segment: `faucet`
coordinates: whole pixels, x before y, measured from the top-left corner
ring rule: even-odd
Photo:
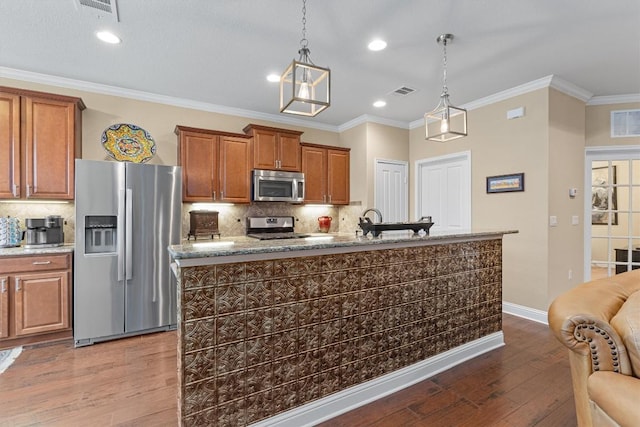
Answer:
[[[376,213],[379,219],[379,223],[383,223],[382,214],[379,209],[373,208],[367,208],[361,215],[363,219],[365,217],[367,213],[372,212]]]

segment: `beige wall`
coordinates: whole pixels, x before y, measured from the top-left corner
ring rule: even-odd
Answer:
[[[198,110],[89,92],[8,79],[0,77],[0,85],[81,97],[87,107],[83,114],[83,158],[95,160],[108,159],[107,154],[100,143],[102,134],[108,126],[118,123],[128,123],[137,125],[148,131],[156,142],[156,156],[148,163],[173,165],[177,165],[177,138],[174,131],[176,125],[181,125],[216,130],[240,133],[247,124],[252,123],[303,131],[302,140],[326,145],[341,146],[340,138],[338,133],[253,119]]]
[[[548,288],[547,303],[550,304],[556,296],[582,282],[584,269],[584,198],[586,193],[584,183],[585,103],[577,99],[552,89],[549,94],[549,186],[548,190],[549,214],[557,217],[558,226],[549,228],[548,275]],[[575,198],[569,198],[569,188],[577,188],[578,192]],[[577,216],[579,221],[577,225],[572,224],[572,216]]]
[[[547,306],[548,234],[547,230],[548,210],[548,154],[549,144],[548,117],[549,89],[542,89],[472,110],[468,112],[468,136],[448,143],[440,143],[425,140],[423,128],[413,129],[411,133],[410,154],[412,168],[410,198],[415,201],[415,164],[417,160],[470,150],[471,154],[472,194],[472,228],[477,229],[516,229],[519,233],[505,236],[503,247],[503,300],[545,311]],[[486,194],[486,176],[525,172],[525,192]],[[525,107],[525,116],[511,121],[506,118],[507,111],[519,107]],[[411,212],[416,210],[412,203]]]
[[[586,111],[586,133],[585,144],[587,147],[598,146],[611,146],[634,145],[640,145],[640,137],[625,137],[611,138],[610,133],[610,115],[611,111],[621,110],[636,109],[640,109],[640,103],[621,103],[623,104],[603,105],[599,105],[587,106]]]

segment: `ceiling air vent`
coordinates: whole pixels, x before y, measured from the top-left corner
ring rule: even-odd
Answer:
[[[111,17],[114,21],[118,22],[118,14],[117,9],[116,0],[76,0],[79,5],[81,10],[90,10],[94,12],[97,12],[98,16]]]
[[[391,92],[392,95],[401,96],[405,96],[410,94],[416,91],[417,90],[407,86],[402,86],[398,88]]]
[[[620,137],[636,137],[640,136],[640,112],[639,108],[634,110],[623,110],[611,111],[611,138]]]

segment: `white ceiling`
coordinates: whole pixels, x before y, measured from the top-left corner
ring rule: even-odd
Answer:
[[[443,32],[453,33],[456,38],[448,47],[448,84],[452,104],[459,106],[553,74],[595,96],[640,95],[640,0],[307,0],[307,36],[313,62],[332,69],[332,106],[314,118],[302,119],[320,125],[339,126],[365,114],[409,125],[437,105],[442,85],[442,48],[434,39]],[[0,76],[15,76],[19,70],[179,98],[185,100],[269,114],[278,122],[278,84],[265,81],[268,73],[281,73],[296,55],[301,37],[302,0],[117,0],[119,22],[79,6],[78,0],[0,0]],[[94,38],[95,30],[110,28],[124,40],[120,45],[107,45]],[[386,51],[370,52],[366,46],[376,36],[389,42]],[[407,97],[392,96],[388,93],[405,84],[418,90]],[[387,99],[387,107],[378,110],[371,105],[377,99]]]

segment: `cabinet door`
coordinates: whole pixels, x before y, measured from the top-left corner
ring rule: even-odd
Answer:
[[[20,96],[13,94],[0,92],[0,198],[20,198]]]
[[[322,148],[307,146],[302,146],[301,150],[302,164],[302,171],[305,176],[305,192],[304,203],[327,203],[327,167],[326,162],[327,156],[327,150]]]
[[[281,170],[294,171],[300,172],[301,168],[300,139],[299,135],[291,135],[284,133],[280,133],[279,136],[279,156],[278,154],[279,163],[277,168]]]
[[[253,130],[254,160],[254,168],[259,169],[266,169],[271,170],[277,168],[276,162],[278,154],[277,141],[278,136],[276,132],[267,130]]]
[[[42,98],[24,96],[22,100],[22,109],[24,152],[24,183],[26,187],[22,194],[28,198],[63,199],[73,200],[74,196],[74,164],[76,143],[75,142],[76,134],[75,117],[76,105],[73,103]]]
[[[218,190],[218,180],[215,167],[218,163],[217,136],[192,132],[181,132],[179,140],[179,153],[180,155],[179,164],[182,168],[182,183],[183,187],[182,196],[184,202],[210,202],[215,200],[219,197]]]
[[[239,203],[250,203],[250,146],[249,139],[224,136],[220,136],[220,184],[221,200],[226,202]]]
[[[7,275],[3,276],[0,276],[0,338],[5,338],[9,336],[9,279]]]
[[[17,336],[68,329],[70,325],[69,299],[69,271],[55,271],[44,273],[22,274],[14,276],[14,313],[15,335]]]
[[[328,193],[329,197],[329,203],[334,204],[348,204],[350,197],[350,172],[349,168],[350,156],[348,151],[328,149],[327,154]]]

